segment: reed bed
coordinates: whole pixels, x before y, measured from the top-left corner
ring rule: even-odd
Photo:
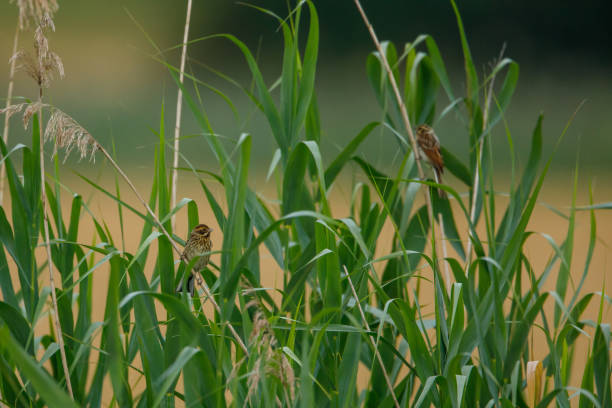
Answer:
[[[45,102],[43,90],[64,72],[59,55],[50,50],[48,37],[56,2],[17,1],[35,28],[36,44],[33,54],[16,51],[14,62],[38,83],[40,95],[18,104],[7,103],[6,116],[20,114],[32,137],[30,144],[0,139],[7,189],[0,217],[0,403],[11,407],[132,406],[270,407],[275,406],[328,407],[611,407],[610,323],[604,320],[611,301],[603,282],[600,291],[588,292],[583,287],[593,279],[590,266],[595,251],[606,250],[598,241],[596,212],[612,208],[610,203],[577,204],[578,166],[565,210],[557,210],[567,222],[567,234],[560,243],[542,231],[551,253],[544,268],[536,268],[525,247],[534,232],[528,229],[555,152],[543,157],[543,116],[534,125],[528,157],[517,154],[505,115],[519,79],[519,65],[502,53],[481,76],[475,68],[457,4],[452,0],[464,57],[465,88],[453,88],[435,38],[424,34],[400,47],[380,40],[359,1],[354,2],[374,42],[365,62],[368,80],[381,110],[381,121],[368,123],[334,156],[320,150],[323,135],[315,90],[320,24],[312,1],[297,1],[284,17],[263,9],[282,33],[284,45],[279,79],[267,84],[252,51],[237,37],[224,33],[188,40],[189,4],[180,67],[173,66],[151,38],[155,60],[164,65],[177,88],[179,101],[200,125],[200,142],[214,153],[216,171],[201,170],[201,163],[189,162],[179,151],[181,113],[177,113],[173,135],[167,135],[162,107],[155,156],[151,158],[152,187],[144,197],[111,152],[66,112]],[[268,176],[277,181],[275,201],[265,200],[250,187],[252,135],[245,133],[229,142],[211,124],[204,107],[217,101],[203,99],[199,88],[211,86],[185,71],[186,49],[205,41],[222,41],[240,51],[252,75],[251,87],[220,75],[241,88],[267,122],[276,147],[270,155]],[[96,217],[78,192],[68,198],[60,178],[61,157],[74,150],[97,166],[109,163],[115,172],[115,190],[80,175],[88,185],[117,204],[120,237],[113,235],[105,220]],[[172,220],[178,214],[187,220],[189,231],[202,222],[203,207],[210,208],[219,229],[213,236],[213,251],[220,261],[208,263],[194,297],[174,290],[195,262],[181,255],[184,242]],[[435,125],[441,120],[457,121],[456,137],[463,137],[470,153],[463,159],[441,146],[446,176],[458,181],[453,186],[432,178],[428,163],[418,149],[414,131],[419,124]],[[495,184],[492,129],[503,127],[513,168],[508,189]],[[365,140],[376,137],[398,147],[402,160],[386,169],[376,168],[358,148]],[[352,192],[348,216],[334,216],[333,185],[359,179],[347,187]],[[198,183],[207,202],[176,198],[179,171]],[[108,281],[103,320],[93,318],[94,278]],[[263,286],[262,254],[270,256],[283,277],[273,289]],[[132,218],[144,222],[135,252],[125,248],[122,233]],[[575,242],[577,213],[588,213],[589,242]],[[572,262],[577,246],[588,247],[584,266]],[[533,355],[533,336],[543,340],[544,357]],[[96,235],[88,239],[82,232],[84,223],[93,223]],[[125,186],[138,198],[138,207],[127,204]],[[391,228],[390,242],[381,242],[383,228]],[[213,89],[226,102],[232,103],[221,90]],[[46,335],[36,330],[49,321]],[[595,305],[596,317],[584,312]]]

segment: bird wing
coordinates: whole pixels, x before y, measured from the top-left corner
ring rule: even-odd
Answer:
[[[428,148],[422,149],[434,168],[441,174],[443,173],[444,162],[439,148],[436,147],[432,148]]]

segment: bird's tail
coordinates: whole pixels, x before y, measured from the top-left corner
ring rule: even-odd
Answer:
[[[434,170],[435,180],[437,184],[442,184],[442,179],[443,167],[441,166],[434,166],[433,168]],[[446,198],[446,192],[440,188],[438,188],[438,193],[440,198]]]
[[[183,292],[188,291],[193,298],[194,294],[194,277],[193,273],[190,273],[187,279],[186,285],[184,282],[184,279],[181,279],[176,289],[176,292],[179,293]]]

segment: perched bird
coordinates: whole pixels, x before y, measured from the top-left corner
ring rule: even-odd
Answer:
[[[207,265],[209,261],[212,244],[211,235],[212,229],[204,224],[198,224],[192,231],[185,245],[184,250],[181,256],[181,260],[187,265],[194,258],[198,256],[200,257],[193,266],[193,268],[189,275],[186,286],[192,296],[194,295],[194,275],[203,270]],[[183,282],[182,278],[176,290],[178,292],[183,292],[185,288]]]
[[[436,182],[441,185],[441,178],[443,173],[444,165],[443,159],[440,150],[440,143],[433,129],[428,124],[423,124],[418,126],[416,131],[417,141],[419,147],[432,166],[434,171]],[[438,190],[441,197],[444,195],[442,190]]]

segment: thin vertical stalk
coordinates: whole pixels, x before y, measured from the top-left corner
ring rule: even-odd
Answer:
[[[445,229],[443,219],[441,214],[439,214],[439,223],[442,235],[441,239],[442,247],[442,253],[443,259],[448,258],[448,254],[446,240]],[[448,262],[444,262],[444,270],[446,281],[446,287],[448,294],[450,294],[451,284],[451,279],[449,267]]]
[[[397,102],[399,106],[403,122],[410,141],[411,147],[414,153],[420,180],[425,180],[425,175],[421,162],[421,158],[419,149],[412,128],[405,104],[394,76],[388,61],[377,36],[366,14],[361,5],[360,0],[353,0],[366,26],[378,52],[390,82]],[[432,202],[430,194],[430,188],[425,188],[424,192],[428,216],[432,230],[433,257],[435,268],[439,271],[439,265],[435,227],[435,220]]]
[[[445,232],[444,221],[441,211],[438,215],[438,221],[442,234],[441,240],[442,246],[442,253],[443,259],[448,258],[448,252],[446,242],[446,237]],[[450,295],[451,286],[451,282],[450,269],[448,262],[444,262],[445,284],[448,294]],[[441,184],[441,179],[437,171],[433,172],[436,183]]]
[[[51,251],[49,231],[49,222],[46,210],[47,197],[46,193],[45,178],[44,141],[42,127],[42,108],[38,111],[39,117],[40,161],[41,197],[41,204],[43,215],[44,238],[48,261],[49,279],[51,290],[53,309],[53,319],[57,337],[58,344],[68,392],[71,398],[74,399],[70,376],[63,337],[63,333],[59,319],[59,310],[57,302],[56,290],[54,280],[54,271]],[[43,92],[42,87],[39,83],[39,102],[42,106],[42,100]]]
[[[478,158],[475,171],[471,201],[470,218],[470,223],[474,225],[475,219],[476,205],[476,201],[478,193],[478,189],[480,184],[480,164],[482,160],[484,151],[484,134],[480,139],[478,149]],[[496,75],[492,76],[487,92],[483,115],[483,124],[482,131],[484,132],[488,124],[488,121],[494,86]],[[471,262],[472,242],[472,229],[468,228],[468,240],[466,256],[466,263],[464,269],[467,271]],[[497,62],[498,63],[502,60],[506,45],[504,44],[500,52]]]
[[[180,148],[179,143],[182,109],[182,89],[180,86],[178,90],[176,113],[174,139],[172,179],[171,200],[171,206],[173,209],[176,205],[178,176],[178,165]],[[152,217],[158,225],[158,227],[167,238],[183,261],[188,264],[182,253],[174,241],[169,235],[161,223],[137,191],[131,182],[102,146],[98,145],[103,153],[109,160],[125,180]],[[183,85],[190,22],[192,5],[192,0],[188,0],[187,5],[186,15],[180,65],[179,82]],[[221,310],[205,282],[197,279],[203,289],[205,294],[221,317]],[[248,349],[230,322],[227,326],[238,344],[247,356],[249,355]],[[175,214],[170,218],[173,231],[175,227]]]
[[[171,207],[174,208],[176,204],[178,176],[179,146],[179,141],[182,110],[182,87],[179,87],[177,99],[176,114],[174,138],[173,166],[172,173]],[[184,80],[184,74],[186,58],[188,37],[192,4],[192,0],[188,0],[182,48],[180,67],[179,81],[182,86]],[[175,227],[175,215],[173,215],[171,221],[173,231]]]
[[[8,87],[7,94],[6,109],[11,105],[14,83],[14,76],[16,68],[16,59],[11,57],[11,61],[9,75],[9,82]],[[5,174],[6,170],[4,165],[0,165],[0,207],[3,203],[3,199],[4,185]],[[3,139],[6,146],[8,144],[9,128],[9,115],[5,115],[5,119],[3,133]],[[20,32],[20,28],[19,24],[17,24],[14,38],[14,42],[12,56],[17,53],[19,32]]]

